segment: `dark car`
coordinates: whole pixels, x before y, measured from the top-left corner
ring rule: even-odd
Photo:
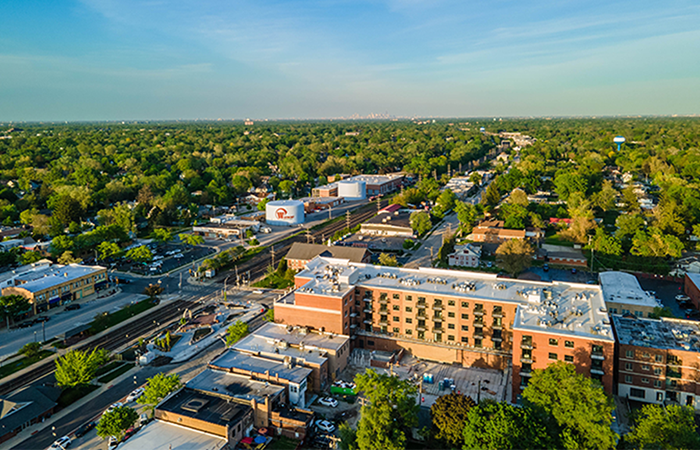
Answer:
[[[543,269],[545,272],[549,271],[549,266],[548,264],[544,264]]]
[[[65,307],[65,310],[69,311],[70,310],[77,310],[81,308],[81,305],[77,303],[72,303],[74,304],[70,304]]]
[[[92,421],[90,421],[79,427],[75,432],[75,436],[79,438],[80,437],[84,436],[86,434],[96,426],[96,422]]]
[[[576,268],[572,268],[571,271],[572,274],[576,274],[577,273],[577,269]]]
[[[49,316],[39,316],[33,319],[33,323],[38,323],[47,322],[51,319],[50,318]]]

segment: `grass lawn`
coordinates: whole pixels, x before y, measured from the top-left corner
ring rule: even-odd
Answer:
[[[64,408],[68,406],[83,397],[87,395],[91,392],[99,388],[99,386],[89,384],[91,385],[85,385],[68,388],[64,389],[60,395],[57,401],[59,407]]]
[[[97,380],[98,382],[103,384],[108,382],[129,371],[135,364],[127,363],[122,365],[122,366],[102,377]]]
[[[122,361],[113,361],[97,369],[95,373],[95,377],[98,377],[110,372],[115,369],[120,365],[122,364]]]
[[[4,365],[0,368],[0,378],[3,378],[23,369],[47,357],[54,353],[47,350],[42,350],[39,354],[31,358],[25,357],[11,363]]]
[[[294,285],[294,281],[279,275],[278,273],[274,273],[267,276],[262,280],[252,285],[254,287],[266,288],[275,289],[285,289]]]
[[[274,438],[267,447],[267,449],[272,450],[295,450],[299,444],[300,441],[289,438],[283,436],[281,437]]]
[[[557,234],[555,234],[545,238],[544,242],[545,244],[556,245],[572,247],[574,247],[574,243],[570,241],[566,240],[559,236],[558,232]]]
[[[114,313],[107,313],[94,320],[92,325],[88,332],[90,335],[94,335],[143,312],[155,306],[156,306],[151,299],[146,299],[142,301],[128,306]]]

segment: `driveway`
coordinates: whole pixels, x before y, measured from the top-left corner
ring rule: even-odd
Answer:
[[[442,245],[443,234],[449,230],[453,233],[457,230],[459,223],[456,213],[453,212],[446,216],[429,237],[423,241],[422,245],[418,250],[414,251],[408,262],[403,266],[409,268],[432,267],[431,254],[431,247],[433,258],[436,258],[439,250]]]

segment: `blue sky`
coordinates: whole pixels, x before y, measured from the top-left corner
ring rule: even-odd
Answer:
[[[700,113],[700,4],[696,1],[637,1],[392,0],[244,1],[226,0],[25,0],[4,2],[0,23],[0,120],[85,120],[233,118],[318,118],[387,113],[399,116],[530,116]]]

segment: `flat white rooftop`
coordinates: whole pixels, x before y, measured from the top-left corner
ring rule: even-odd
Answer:
[[[498,278],[495,274],[428,268],[409,269],[379,266],[359,263],[351,263],[347,260],[316,257],[296,276],[312,280],[296,290],[301,293],[341,298],[356,286],[374,290],[386,289],[435,296],[515,303],[521,306],[517,311],[513,327],[596,339],[614,341],[612,330],[600,286],[561,282],[540,282],[502,278]],[[289,303],[289,296],[282,300]]]
[[[100,266],[91,266],[75,264],[66,265],[54,264],[55,265],[37,267],[35,270],[27,271],[19,275],[15,279],[15,286],[23,288],[30,292],[38,292],[54,286],[62,284],[97,272],[105,269]]]
[[[216,450],[222,449],[228,444],[227,440],[221,437],[195,430],[171,423],[155,420],[142,428],[133,436],[128,440],[120,444],[118,448],[122,450]]]
[[[642,289],[636,277],[627,273],[616,271],[609,271],[599,273],[599,279],[605,302],[611,302],[633,304],[641,306],[647,306],[652,308],[658,306],[656,300]]]

